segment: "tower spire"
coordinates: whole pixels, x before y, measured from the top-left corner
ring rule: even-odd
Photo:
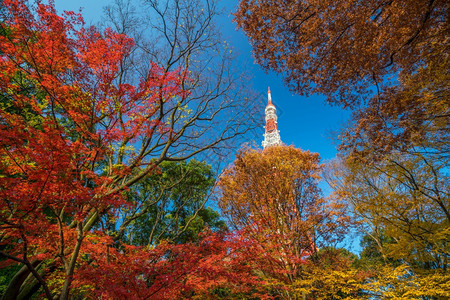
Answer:
[[[263,148],[265,148],[274,145],[280,145],[282,144],[277,126],[277,120],[276,109],[272,102],[270,87],[268,89],[268,103],[265,109],[265,117],[266,123],[264,136],[264,140],[262,143]]]
[[[272,102],[271,96],[270,85],[268,88],[268,105],[273,105]]]

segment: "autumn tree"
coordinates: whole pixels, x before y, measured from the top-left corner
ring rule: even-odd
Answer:
[[[147,60],[146,70],[131,77],[123,73],[134,47],[134,40],[109,28],[101,31],[93,27],[85,27],[81,16],[67,11],[62,17],[57,15],[52,3],[31,5],[19,0],[4,0],[2,4],[0,28],[0,187],[1,199],[0,216],[1,242],[0,254],[4,264],[19,263],[22,267],[10,281],[4,295],[5,299],[28,298],[40,287],[47,298],[68,299],[75,275],[82,262],[101,270],[110,259],[89,261],[90,252],[108,253],[110,240],[101,229],[99,221],[107,215],[133,206],[123,195],[135,184],[150,174],[157,173],[161,162],[186,160],[208,149],[220,148],[220,144],[250,130],[253,125],[247,118],[245,126],[236,119],[221,119],[222,126],[212,130],[220,113],[239,106],[220,90],[223,80],[216,81],[216,89],[204,91],[205,95],[215,91],[209,98],[202,98],[200,92],[192,88],[200,78],[190,75],[189,65],[180,64],[181,59],[171,60],[170,67]],[[136,254],[146,255],[144,249]]]
[[[343,211],[344,207],[338,203],[332,202],[322,196],[317,184],[320,168],[319,155],[291,147],[283,146],[273,146],[262,151],[247,149],[240,151],[237,155],[233,165],[224,172],[219,181],[219,206],[224,214],[236,228],[245,228],[248,237],[256,240],[277,259],[277,263],[270,266],[274,269],[266,268],[267,276],[272,276],[275,285],[289,286],[299,278],[304,278],[305,273],[303,268],[307,257],[316,255],[318,248],[340,239],[345,230],[344,226],[349,220]]]
[[[347,250],[342,248],[338,249],[329,246],[323,248],[318,251],[317,255],[311,257],[305,266],[303,275],[295,280],[291,288],[297,295],[306,295],[306,299],[371,299],[372,294],[369,292],[365,283],[371,273],[357,266],[359,262],[358,257]]]
[[[448,179],[444,174],[448,164],[446,160],[437,159],[431,160],[429,156],[409,155],[398,153],[393,153],[380,162],[371,165],[349,157],[345,161],[335,162],[328,177],[329,181],[340,198],[348,200],[354,213],[361,221],[361,229],[372,239],[373,243],[365,243],[372,248],[367,250],[372,252],[372,265],[386,265],[381,278],[388,273],[392,275],[390,281],[394,278],[393,271],[397,268],[404,268],[397,274],[410,274],[411,283],[404,282],[399,285],[405,287],[392,291],[400,296],[420,297],[424,296],[437,297],[446,295],[446,287],[441,284],[448,280],[448,232],[450,227]],[[413,293],[414,288],[421,292]],[[384,279],[385,284],[389,279]]]
[[[176,155],[172,160],[176,160],[180,154],[186,151],[190,152],[195,149],[201,150],[206,147],[208,155],[202,156],[210,163],[217,162],[211,160],[211,156],[215,157],[219,154],[225,155],[242,142],[239,138],[243,133],[254,133],[253,130],[262,124],[262,118],[252,112],[261,104],[260,99],[252,89],[248,81],[250,74],[244,72],[232,48],[222,36],[215,20],[222,14],[219,0],[175,0],[165,1],[143,0],[138,8],[131,0],[116,0],[110,5],[106,7],[102,25],[112,27],[118,32],[126,34],[135,40],[135,44],[121,70],[123,78],[137,78],[148,66],[149,61],[155,62],[167,72],[174,71],[179,69],[188,70],[188,77],[184,78],[181,83],[184,89],[189,92],[189,98],[173,107],[168,104],[166,108],[168,112],[176,108],[179,114],[174,116],[174,131],[184,133],[175,143]],[[219,140],[228,142],[214,143]]]
[[[387,1],[377,0],[364,2],[349,0],[336,2],[328,1],[296,1],[292,2],[274,1],[254,1],[242,0],[236,14],[236,21],[249,37],[253,46],[253,52],[259,64],[268,69],[272,69],[286,74],[286,80],[292,89],[301,94],[308,94],[312,92],[318,92],[326,94],[329,101],[351,106],[357,102],[374,83],[385,84],[384,80],[400,71],[400,78],[426,66],[431,61],[436,62],[445,57],[446,44],[448,25],[445,21],[448,16],[445,1]]]
[[[80,269],[74,277],[74,287],[76,294],[90,299],[107,298],[158,299],[220,299],[220,295],[225,295],[224,299],[261,298],[269,298],[264,285],[264,281],[253,272],[255,264],[262,264],[267,260],[261,251],[255,248],[254,244],[243,237],[235,234],[224,234],[206,233],[199,241],[180,244],[174,244],[163,242],[158,247],[144,251],[140,247],[125,245],[119,249],[113,246],[114,242],[108,235],[101,239],[94,236],[85,249],[88,254],[80,263]],[[107,255],[103,252],[107,245],[111,246]]]

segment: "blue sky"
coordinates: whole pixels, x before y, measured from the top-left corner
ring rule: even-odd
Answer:
[[[246,66],[254,77],[249,85],[263,95],[267,100],[267,89],[269,85],[272,93],[272,99],[277,109],[278,117],[278,126],[282,141],[286,144],[319,153],[324,161],[336,156],[336,147],[331,138],[331,132],[339,130],[350,116],[349,112],[326,104],[322,96],[315,95],[308,97],[302,97],[292,94],[283,84],[282,77],[272,72],[266,73],[255,63],[251,53],[251,47],[247,38],[242,31],[236,31],[236,24],[232,22],[233,17],[231,13],[237,8],[238,0],[226,0],[219,3],[225,6],[224,15],[218,20],[224,39],[228,41],[238,55],[240,61],[245,62]],[[55,0],[55,6],[60,13],[64,10],[72,10],[77,12],[80,8],[87,24],[94,24],[101,20],[104,5],[112,4],[114,0]],[[262,142],[264,129],[260,128],[260,139],[255,141],[260,147]],[[135,6],[139,6],[140,1],[136,0]],[[262,112],[265,107],[261,107]]]

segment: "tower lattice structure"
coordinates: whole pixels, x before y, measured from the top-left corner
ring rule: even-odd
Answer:
[[[277,120],[276,109],[272,102],[270,88],[269,86],[268,91],[268,103],[265,109],[265,119],[266,123],[265,128],[264,139],[262,143],[263,148],[275,145],[280,145],[282,144],[281,140],[277,126]]]

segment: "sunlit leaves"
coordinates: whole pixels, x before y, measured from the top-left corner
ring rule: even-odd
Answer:
[[[346,230],[350,220],[346,214],[342,204],[323,198],[317,185],[318,173],[321,169],[318,155],[292,147],[282,146],[272,146],[261,151],[246,149],[237,154],[235,162],[222,175],[219,182],[219,206],[235,227],[244,228],[247,235],[261,244],[261,247],[267,250],[274,262],[263,269],[264,275],[271,279],[271,285],[285,288],[287,295],[294,293],[296,280],[314,281],[316,275],[308,274],[308,258],[316,255],[319,248],[331,242],[339,241]]]
[[[87,233],[98,215],[108,213],[112,209],[128,205],[120,191],[112,192],[113,176],[127,176],[132,170],[122,162],[108,163],[107,159],[128,152],[127,156],[136,156],[134,149],[128,142],[135,142],[138,137],[152,138],[155,134],[161,138],[170,133],[155,113],[158,109],[157,98],[169,102],[178,97],[184,97],[188,95],[180,86],[180,76],[187,80],[183,71],[167,72],[156,64],[152,63],[147,75],[136,84],[119,81],[123,60],[130,52],[134,42],[131,38],[108,29],[100,31],[94,27],[85,28],[80,14],[68,13],[61,17],[57,15],[53,4],[37,3],[35,7],[22,1],[4,1],[0,39],[0,95],[0,189],[1,196],[0,209],[1,245],[10,247],[2,255],[28,266],[29,272],[34,271],[30,261],[41,260],[54,260],[57,268],[51,276],[50,285],[34,274],[50,299],[49,286],[63,298],[68,296],[71,280],[80,250]],[[63,288],[57,285],[58,279],[65,283]],[[136,161],[134,167],[139,167],[143,158]],[[120,190],[127,189],[125,184]],[[64,272],[62,276],[57,271]]]
[[[405,1],[401,2],[376,0],[366,1],[291,1],[256,1],[242,0],[236,14],[236,22],[250,38],[257,61],[263,67],[283,73],[290,88],[300,94],[308,94],[312,92],[320,92],[325,94],[330,102],[352,106],[360,102],[371,92],[371,86],[376,84],[385,85],[390,81],[395,82],[391,76],[400,70],[404,74],[409,74],[426,64],[428,59],[437,59],[430,45],[446,44],[446,25],[443,21],[446,17],[446,1]],[[445,49],[440,47],[440,56]]]

